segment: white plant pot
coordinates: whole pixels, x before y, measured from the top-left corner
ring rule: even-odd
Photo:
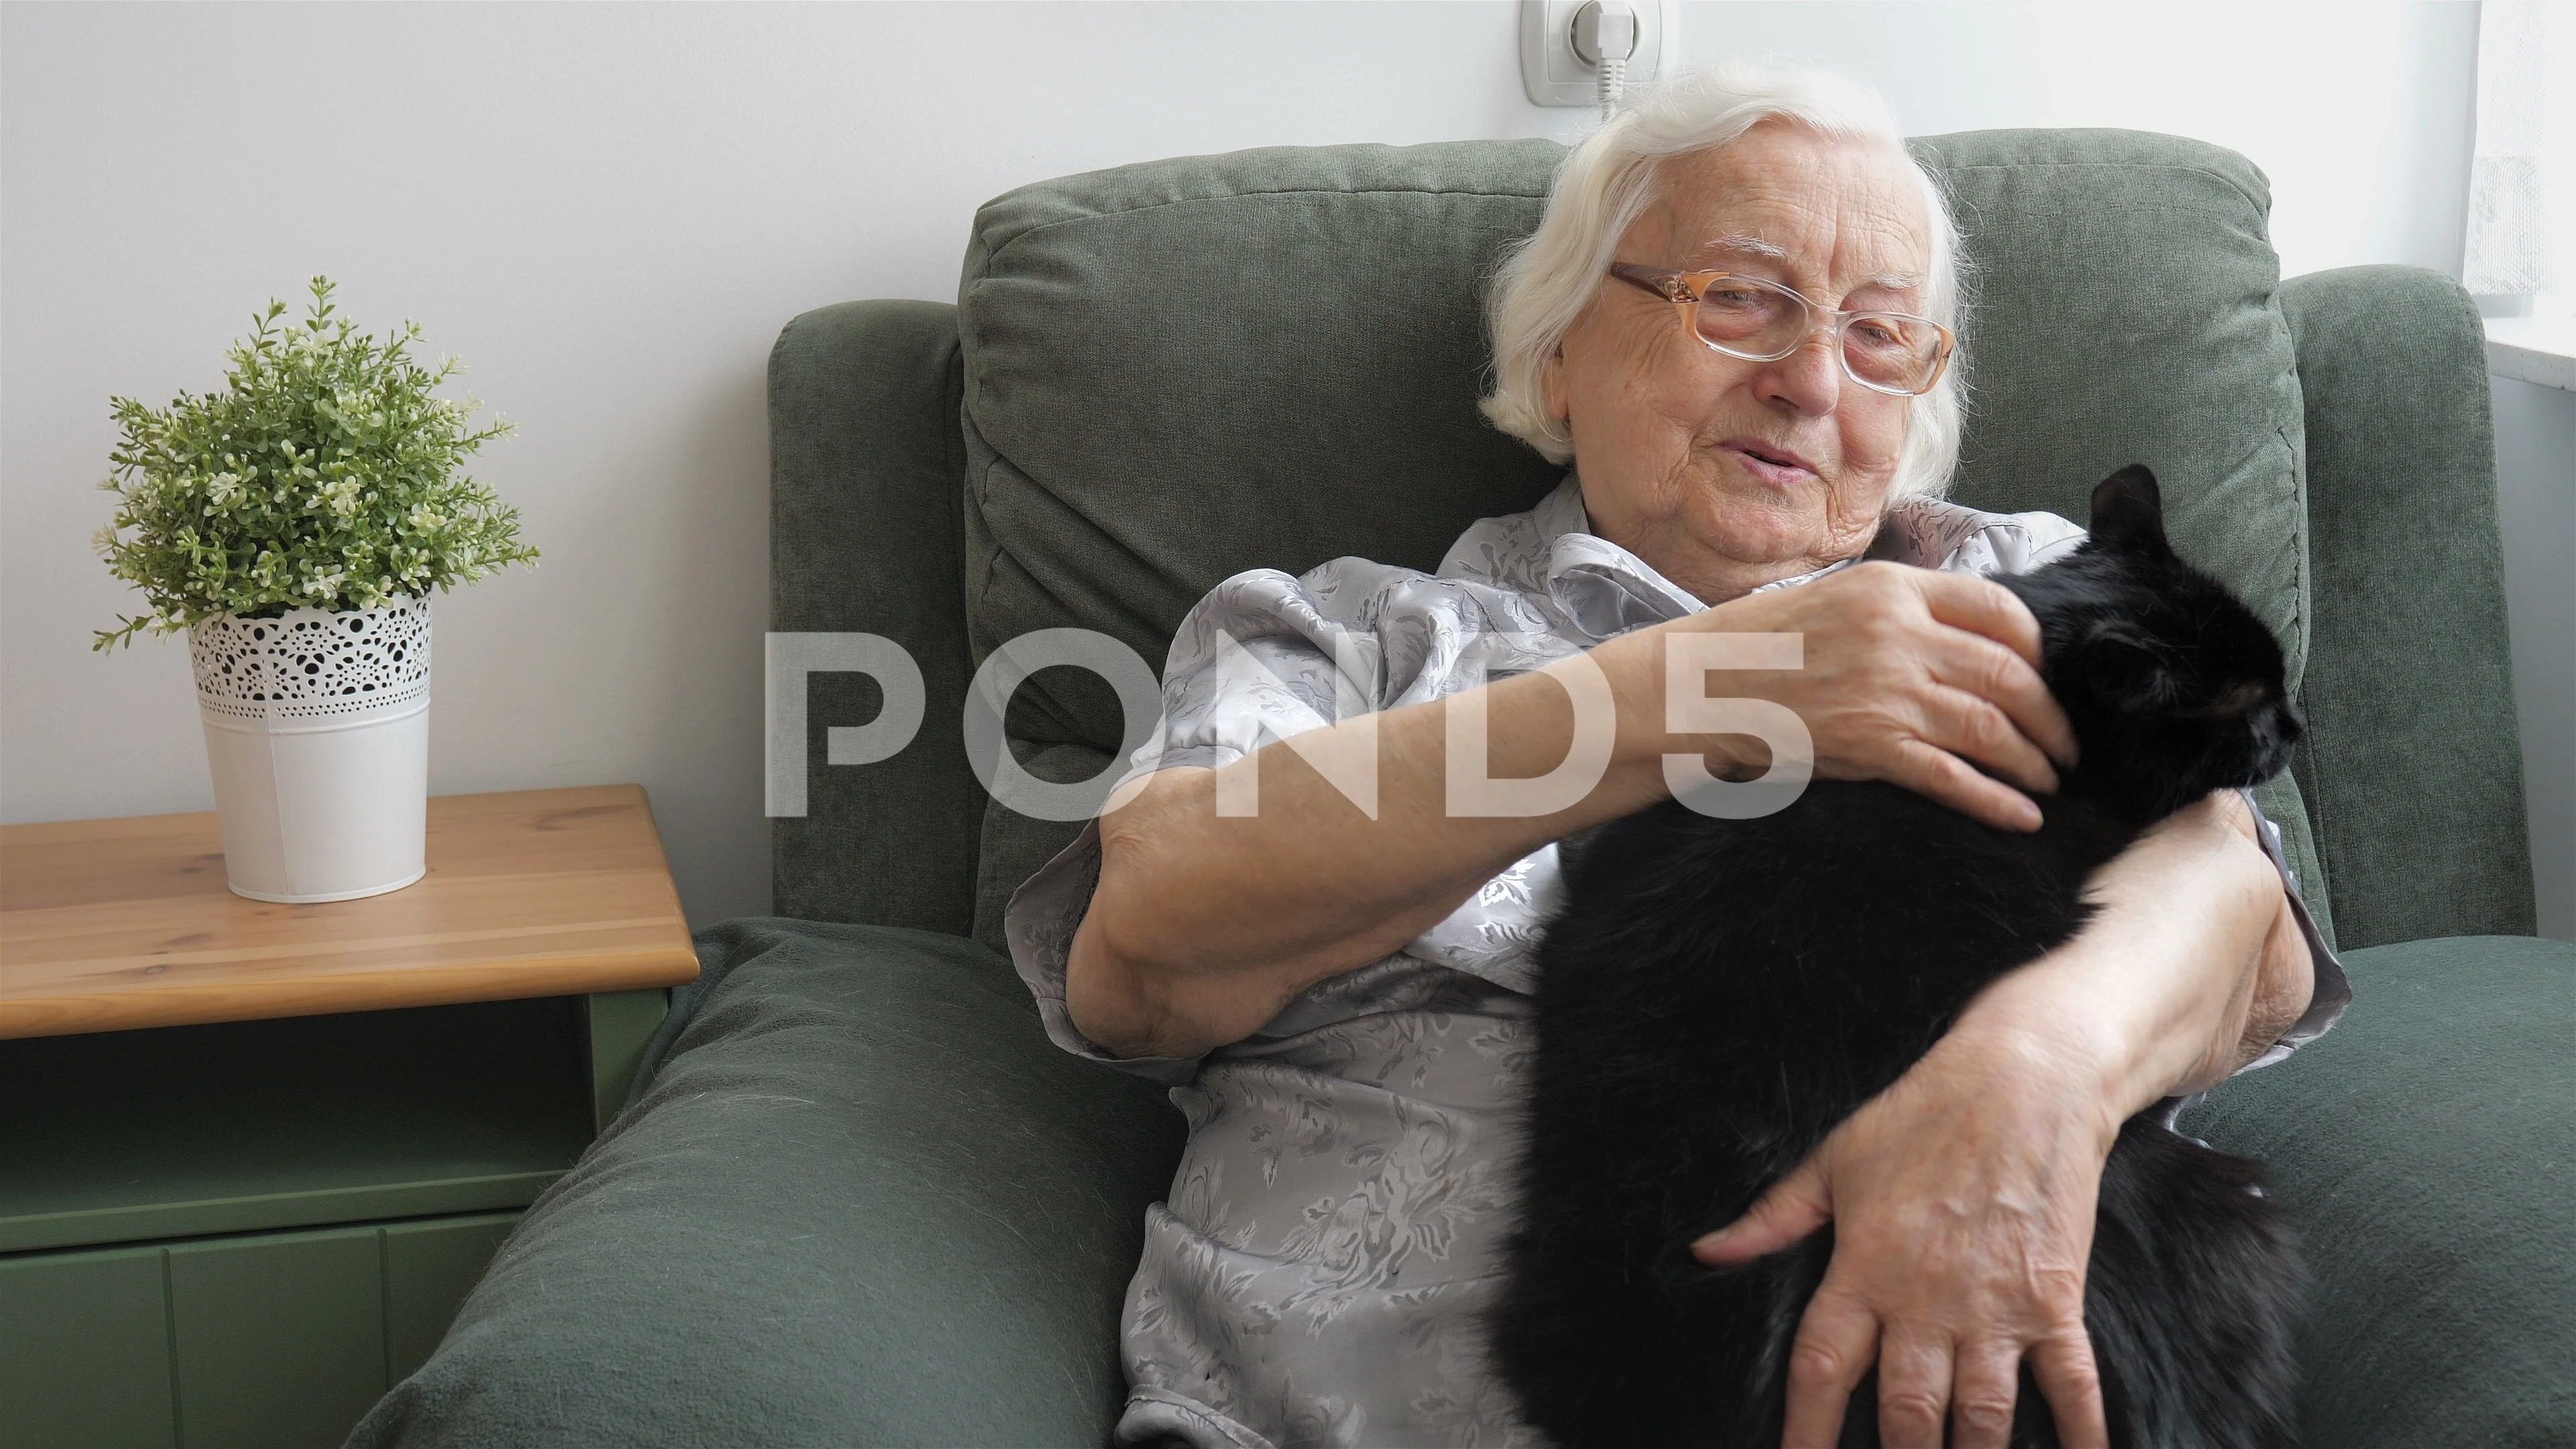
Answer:
[[[216,618],[191,629],[191,654],[231,891],[261,901],[304,903],[352,899],[397,890],[424,875],[431,616],[427,599],[404,599],[376,609],[340,612],[300,608],[274,619]]]

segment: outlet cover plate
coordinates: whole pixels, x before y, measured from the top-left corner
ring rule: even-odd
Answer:
[[[1586,0],[1519,0],[1519,54],[1525,93],[1533,104],[1552,107],[1590,107],[1598,103],[1596,70],[1577,57],[1570,42],[1573,19]],[[1631,0],[1639,21],[1638,45],[1627,66],[1626,81],[1633,84],[1654,80],[1666,73],[1668,56],[1676,54],[1678,0]]]

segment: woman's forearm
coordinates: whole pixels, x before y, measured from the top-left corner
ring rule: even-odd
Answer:
[[[2080,1055],[2091,1064],[2100,1084],[2105,1150],[2120,1121],[2167,1095],[2211,1086],[2260,1052],[2308,1005],[2310,964],[2274,867],[2231,815],[2244,811],[2234,796],[2218,796],[2187,809],[2155,828],[2097,875],[2089,892],[2099,913],[2075,941],[1995,984],[1963,1016],[1957,1030],[2025,1050],[2035,1041]]]
[[[2021,791],[2055,788],[2050,758],[2072,759],[2072,731],[2037,675],[2038,627],[2017,599],[1984,579],[1869,563],[1797,589],[1754,594],[1604,642],[1582,657],[1459,695],[1301,734],[1297,745],[1347,760],[1375,751],[1378,813],[1370,818],[1294,748],[1278,743],[1217,770],[1162,770],[1101,819],[1101,880],[1068,959],[1067,1006],[1078,1031],[1121,1055],[1191,1055],[1250,1034],[1306,986],[1392,952],[1439,921],[1506,865],[1549,841],[1645,807],[1666,794],[1665,757],[1695,753],[1719,776],[1768,766],[1768,747],[1744,736],[1668,730],[1665,641],[1686,631],[1801,636],[1803,660],[1793,668],[1727,670],[1714,694],[1762,699],[1790,710],[1808,729],[1818,776],[1893,780],[2001,827],[2036,829],[2041,813]],[[1608,683],[1614,718],[1609,765],[1588,795],[1555,813],[1521,818],[1450,814],[1447,745],[1451,710],[1484,708],[1492,780],[1546,776],[1567,759],[1577,735],[1570,691],[1555,678],[1588,665]],[[1217,813],[1220,779],[1255,774],[1260,808],[1248,818]]]
[[[1488,711],[1489,773],[1497,779],[1545,775],[1566,757],[1575,733],[1568,691],[1540,670],[1464,695],[1375,715],[1371,729],[1340,723],[1299,737],[1301,747],[1345,758],[1373,750],[1377,758],[1377,814],[1372,820],[1299,751],[1277,743],[1217,770],[1158,771],[1135,798],[1102,817],[1102,880],[1068,962],[1068,1009],[1085,1036],[1122,1055],[1189,1055],[1246,1035],[1312,983],[1391,953],[1445,917],[1500,870],[1550,840],[1642,807],[1660,793],[1660,775],[1639,769],[1635,726],[1599,786],[1569,809],[1532,818],[1452,816],[1447,809],[1447,711],[1480,707]],[[1258,772],[1257,814],[1221,817],[1216,808],[1220,774]],[[1614,678],[1613,695],[1638,693],[1634,679]],[[1620,704],[1623,718],[1643,712],[1634,700]],[[1610,671],[1633,675],[1611,650]]]
[[[2271,1049],[2309,1010],[2315,994],[2315,965],[2303,925],[2286,880],[2281,880],[2272,920],[2254,981],[2244,1026],[2228,1073],[2241,1069]],[[2216,800],[2232,829],[2261,850],[2263,827],[2246,798],[2231,794]]]

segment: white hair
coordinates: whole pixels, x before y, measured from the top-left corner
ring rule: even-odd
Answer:
[[[1480,406],[1495,426],[1560,464],[1573,458],[1572,433],[1545,405],[1544,367],[1602,284],[1620,238],[1653,201],[1656,164],[1666,158],[1725,146],[1765,120],[1783,118],[1830,137],[1882,139],[1902,150],[1902,134],[1890,109],[1875,93],[1830,71],[1755,67],[1729,61],[1644,89],[1566,156],[1556,172],[1545,213],[1535,232],[1512,248],[1496,273],[1488,304],[1493,387]],[[1907,432],[1887,501],[1942,495],[1957,464],[1963,407],[1960,361],[1955,358],[1934,389],[1910,400]],[[1942,189],[1929,172],[1909,160],[1929,213],[1931,254],[1924,306],[1929,317],[1958,332],[1963,304],[1959,237]]]

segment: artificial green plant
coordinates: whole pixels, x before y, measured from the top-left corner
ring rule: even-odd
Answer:
[[[307,319],[280,326],[286,304],[272,301],[248,338],[231,346],[224,387],[153,410],[125,396],[110,400],[121,434],[104,488],[118,496],[116,513],[96,542],[112,573],[142,589],[149,610],[95,637],[98,650],[129,642],[140,632],[171,633],[217,616],[274,617],[291,608],[366,609],[444,589],[539,555],[518,539],[519,514],[462,469],[484,443],[513,431],[504,420],[471,428],[479,402],[432,395],[461,365],[444,357],[433,371],[411,357],[417,323],[377,339],[334,315],[331,281],[315,277]]]

